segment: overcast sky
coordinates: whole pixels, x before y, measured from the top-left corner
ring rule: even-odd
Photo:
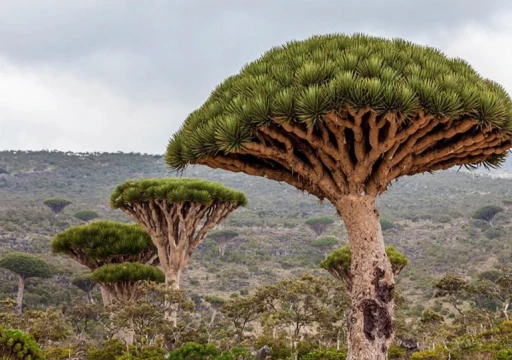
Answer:
[[[127,151],[163,153],[169,139],[190,112],[202,104],[213,88],[224,79],[271,47],[293,39],[303,39],[315,34],[363,32],[386,37],[400,37],[441,48],[447,55],[462,57],[471,63],[481,74],[502,84],[512,93],[512,2],[508,0],[235,0],[118,0],[0,0],[0,149],[51,149],[81,151]]]

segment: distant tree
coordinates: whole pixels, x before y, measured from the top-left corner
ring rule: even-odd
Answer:
[[[157,259],[157,251],[148,234],[141,226],[134,224],[130,224],[118,223],[110,221],[97,221],[89,224],[76,226],[70,228],[56,235],[51,244],[53,253],[66,255],[93,271],[103,265],[127,262],[152,263]],[[109,293],[101,286],[104,305],[110,304]]]
[[[498,206],[492,205],[489,205],[485,206],[478,208],[471,218],[475,219],[484,220],[488,222],[492,227],[491,219],[497,214],[503,211],[504,211],[504,209]]]
[[[56,216],[65,208],[72,203],[68,200],[61,198],[51,198],[46,200],[42,203],[45,205],[52,210],[52,211]]]
[[[334,222],[335,221],[331,218],[323,216],[319,217],[314,217],[310,218],[305,221],[305,225],[306,225],[318,235],[320,235],[326,231]]]
[[[91,280],[102,285],[107,289],[114,299],[121,301],[136,301],[144,295],[141,291],[139,287],[140,282],[147,281],[162,283],[165,281],[165,274],[157,267],[134,262],[123,262],[123,263],[103,265],[95,270],[91,276]]]
[[[97,212],[89,210],[83,210],[76,212],[74,215],[74,217],[85,222],[87,222],[91,220],[99,217],[99,215]]]
[[[210,327],[213,326],[218,310],[225,304],[226,300],[218,296],[213,295],[209,295],[204,297],[204,300],[209,304],[212,309],[212,315],[209,324]]]
[[[233,230],[229,229],[220,229],[222,230],[217,230],[210,232],[207,236],[207,238],[212,240],[217,243],[219,251],[220,256],[222,257],[225,255],[225,251],[228,244],[234,239],[239,236],[239,233]]]
[[[320,267],[328,271],[332,276],[346,284],[348,290],[351,291],[353,282],[353,275],[351,272],[351,266],[352,258],[350,246],[345,246],[330,253],[324,261],[320,265]],[[385,250],[388,258],[391,264],[392,270],[395,277],[398,276],[403,269],[408,263],[408,259],[399,250],[392,246],[387,246]]]
[[[380,222],[382,230],[383,231],[385,231],[393,228],[396,226],[389,220],[381,217]]]
[[[95,283],[91,278],[91,273],[86,273],[79,275],[72,279],[71,283],[86,293],[88,302],[92,304],[94,304],[94,300],[91,294],[92,291],[96,285],[96,281]]]
[[[25,283],[28,278],[48,278],[54,275],[54,268],[37,256],[31,254],[16,252],[11,252],[0,259],[0,267],[9,270],[18,275],[19,279],[17,301],[17,313],[21,315]]]
[[[456,309],[459,314],[465,317],[465,314],[459,304],[467,295],[467,281],[459,277],[451,275],[446,275],[434,284],[434,289],[436,290],[435,297],[442,297],[446,298],[451,305]]]
[[[0,359],[11,360],[44,360],[43,352],[42,352],[37,343],[32,337],[18,330],[0,328]]]
[[[118,186],[111,196],[111,206],[125,212],[148,231],[157,249],[160,262],[166,277],[166,284],[175,289],[179,289],[181,272],[187,264],[194,250],[204,239],[209,231],[215,226],[220,223],[232,212],[240,206],[244,206],[247,201],[243,193],[225,187],[219,183],[196,179],[145,179],[137,181],[130,180]],[[167,316],[173,323],[177,324],[176,311]]]
[[[333,236],[325,236],[316,239],[311,242],[311,245],[316,248],[324,252],[326,252],[330,250],[335,246],[339,246],[340,244],[340,240]]]

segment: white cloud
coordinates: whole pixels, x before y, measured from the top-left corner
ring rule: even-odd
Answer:
[[[52,68],[35,68],[17,66],[4,60],[0,62],[0,149],[52,149],[82,151],[136,151],[156,153],[163,153],[170,135],[178,128],[188,111],[171,102],[163,103],[153,103],[145,101],[136,101],[123,97],[101,82],[80,78],[70,72]]]
[[[445,43],[442,47],[448,56],[464,58],[469,63],[483,76],[499,83],[505,87],[510,94],[512,94],[512,67],[509,62],[512,57],[512,23],[509,21],[512,16],[511,12],[503,14],[495,19],[492,26],[486,27],[476,24],[467,25],[455,32],[442,34]]]

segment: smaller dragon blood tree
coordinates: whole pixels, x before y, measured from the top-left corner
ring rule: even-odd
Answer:
[[[56,235],[51,244],[53,253],[66,255],[93,271],[104,265],[128,262],[136,262],[144,264],[153,263],[157,260],[157,251],[146,231],[140,226],[136,224],[130,224],[118,223],[110,221],[98,221],[88,224],[71,227],[64,231]],[[101,285],[102,296],[104,305],[110,304],[110,296],[108,291]]]
[[[61,198],[51,198],[44,201],[43,204],[50,208],[51,210],[56,216],[61,212],[69,205],[71,204],[71,201]]]
[[[152,179],[130,180],[118,186],[111,195],[111,207],[122,210],[147,230],[157,250],[160,263],[165,273],[165,281],[171,288],[179,289],[181,273],[187,264],[194,250],[204,239],[209,231],[224,220],[227,216],[240,206],[244,206],[247,201],[244,193],[225,187],[219,183],[197,179],[173,178],[167,179]],[[174,309],[168,317],[173,323],[177,323],[176,312]]]

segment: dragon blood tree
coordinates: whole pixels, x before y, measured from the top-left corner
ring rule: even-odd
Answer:
[[[227,216],[240,206],[244,206],[247,201],[244,194],[223,186],[219,183],[196,179],[174,178],[158,179],[129,180],[117,187],[111,195],[111,207],[120,209],[131,217],[148,231],[157,249],[160,263],[165,273],[165,281],[172,289],[179,289],[181,272],[187,264],[194,250],[204,239],[209,231],[224,220]],[[169,320],[177,325],[177,309],[173,308],[171,314],[166,315]]]
[[[53,213],[57,216],[61,212],[69,205],[71,204],[71,201],[61,198],[51,198],[44,201],[43,204],[50,208]]]
[[[44,260],[37,256],[28,253],[16,252],[11,252],[0,259],[0,267],[9,270],[17,275],[19,279],[18,285],[17,302],[16,310],[18,314],[22,314],[22,307],[26,280],[30,278],[49,278],[54,275],[55,269]]]
[[[103,265],[94,271],[91,276],[91,280],[101,285],[109,291],[113,299],[120,301],[138,301],[144,294],[138,286],[141,281],[149,281],[163,283],[165,279],[165,275],[159,268],[150,265],[146,265],[139,263],[127,262],[123,263]]]
[[[216,230],[208,234],[208,239],[212,240],[217,244],[220,256],[223,257],[228,244],[240,235],[239,233],[231,229],[222,229]]]
[[[167,146],[166,161],[173,169],[183,169],[189,164],[197,164],[260,176],[284,182],[329,201],[335,206],[347,229],[352,254],[351,271],[353,278],[349,347],[349,359],[384,359],[394,334],[393,317],[393,272],[385,251],[379,217],[375,202],[377,196],[386,191],[390,182],[402,176],[444,169],[459,165],[471,167],[478,165],[499,166],[511,146],[512,124],[512,102],[502,87],[481,77],[464,60],[448,58],[438,50],[413,44],[401,39],[390,40],[362,35],[326,35],[289,43],[271,50],[217,87],[203,106],[191,114]]]
[[[64,231],[56,235],[51,244],[52,252],[66,255],[93,271],[104,265],[128,262],[136,262],[144,264],[154,263],[157,257],[157,251],[152,242],[150,237],[142,227],[136,224],[126,224],[109,221],[98,221],[88,224],[71,227]],[[104,305],[110,304],[110,296],[108,291],[101,285],[102,298]]]
[[[209,230],[221,222],[232,212],[237,208],[246,204],[245,194],[223,186],[219,183],[196,179],[171,178],[169,179],[156,179],[130,180],[118,186],[111,196],[111,207],[120,209],[131,217],[148,231],[158,251],[160,263],[165,272],[166,283],[179,290],[180,276],[183,269],[187,264],[194,250],[206,236]]]

